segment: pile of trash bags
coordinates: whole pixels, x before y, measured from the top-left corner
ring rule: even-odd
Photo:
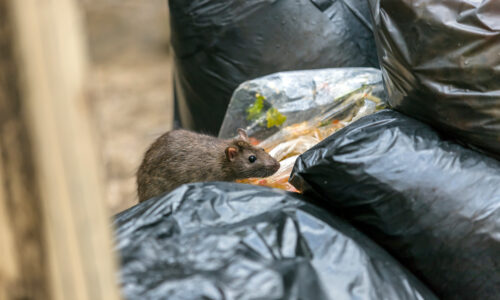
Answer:
[[[184,127],[232,138],[237,128],[246,128],[251,143],[265,149],[282,163],[279,171],[269,178],[242,180],[238,183],[200,183],[185,185],[168,194],[147,200],[115,217],[117,249],[121,257],[120,282],[126,299],[498,299],[500,292],[500,121],[500,14],[496,0],[413,0],[340,0],[186,1],[169,0],[174,53],[177,113]]]

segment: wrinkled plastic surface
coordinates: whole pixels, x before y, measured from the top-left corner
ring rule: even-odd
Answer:
[[[374,111],[377,103],[367,98],[368,93],[382,99],[386,98],[380,70],[369,68],[333,68],[331,69],[308,70],[280,72],[244,82],[235,91],[228,106],[222,126],[219,133],[219,138],[234,138],[237,127],[246,129],[248,135],[261,140],[265,139],[285,127],[295,124],[308,121],[322,122],[334,119],[340,120],[345,119],[349,120],[358,115],[358,110],[362,114],[366,111]],[[268,126],[266,112],[273,108],[286,117],[286,121],[278,126]],[[258,97],[262,98],[263,106],[260,114],[250,115],[249,111],[255,103]],[[351,97],[355,93],[357,98]]]
[[[279,190],[232,183],[202,183],[182,186],[168,195],[146,201],[118,215],[115,222],[116,227],[117,247],[122,257],[121,275],[122,291],[126,299],[332,299],[338,300],[347,299],[437,299],[419,281],[384,251],[349,225],[324,211],[291,195]]]
[[[252,1],[230,0],[223,1],[213,0],[169,0],[169,5],[171,28],[171,42],[175,55],[175,77],[176,99],[183,127],[217,134],[224,117],[231,95],[240,83],[255,78],[280,71],[337,67],[378,67],[378,63],[373,35],[371,29],[369,5],[366,1],[346,0],[325,1],[319,0],[264,0]]]
[[[241,84],[232,96],[219,136],[223,138],[233,138],[237,128],[244,128],[254,144],[265,149],[275,158],[280,161],[281,167],[277,173],[267,179],[256,179],[242,180],[241,182],[257,184],[286,189],[291,191],[296,190],[287,182],[295,161],[295,158],[334,132],[355,120],[385,107],[385,94],[380,71],[372,68],[339,68],[337,69],[328,69],[282,72],[251,80]]]
[[[444,140],[429,126],[394,111],[385,110],[361,119],[334,134],[298,158],[290,181],[298,188],[324,198],[323,204],[350,221],[375,241],[383,246],[425,282],[443,299],[499,299],[500,291],[500,162],[452,142]]]
[[[478,146],[500,158],[500,4],[498,0],[456,0],[452,1],[434,0],[371,0],[378,51],[389,98],[390,105],[394,108],[431,124],[447,134],[452,133],[466,143]]]

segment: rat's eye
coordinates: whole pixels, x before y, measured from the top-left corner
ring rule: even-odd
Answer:
[[[249,155],[249,159],[248,157],[250,163],[254,163],[257,159],[256,156],[252,155],[250,157]]]

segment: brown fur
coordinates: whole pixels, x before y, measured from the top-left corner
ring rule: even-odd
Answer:
[[[137,173],[137,182],[139,202],[143,201],[172,190],[184,183],[210,181],[232,181],[239,179],[254,177],[266,177],[275,173],[279,168],[279,163],[262,149],[249,145],[245,131],[238,130],[240,137],[233,140],[224,140],[213,137],[184,130],[175,130],[165,133],[154,142],[147,151]],[[256,156],[257,160],[251,164],[248,158],[252,155]]]

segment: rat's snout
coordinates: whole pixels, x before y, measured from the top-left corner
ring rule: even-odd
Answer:
[[[278,171],[280,167],[280,163],[277,161],[270,161],[265,165],[265,169],[264,169],[266,174],[262,176],[264,177],[268,177],[274,174]]]

